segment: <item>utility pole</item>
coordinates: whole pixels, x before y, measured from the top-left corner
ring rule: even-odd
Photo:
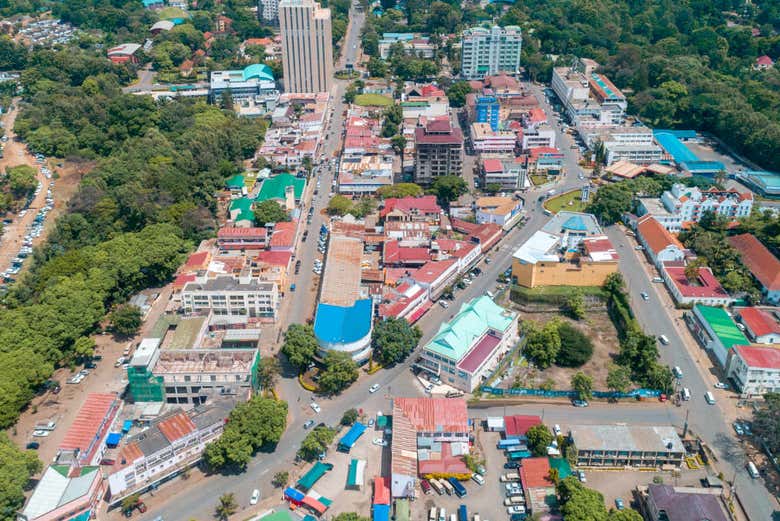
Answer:
[[[682,438],[685,439],[687,434],[688,428],[688,422],[690,409],[686,409],[686,416],[684,425]]]

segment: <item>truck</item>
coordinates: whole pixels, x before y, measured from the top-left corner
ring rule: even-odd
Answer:
[[[502,482],[511,482],[520,481],[520,477],[518,473],[514,472],[509,472],[511,473],[506,473],[501,475],[500,480]]]
[[[453,488],[456,495],[461,498],[467,495],[467,492],[465,488],[457,479],[453,477],[448,477],[447,481]]]

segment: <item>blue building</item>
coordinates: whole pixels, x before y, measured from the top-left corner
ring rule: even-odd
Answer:
[[[218,100],[224,91],[229,91],[234,100],[249,98],[262,95],[278,96],[278,92],[271,68],[264,64],[252,64],[241,70],[234,70],[212,71],[210,79],[209,97],[212,102]]]
[[[371,339],[373,312],[372,299],[356,300],[353,305],[348,307],[319,303],[317,307],[314,325],[314,332],[321,349],[320,355],[324,356],[329,351],[334,350],[348,353],[358,363],[365,363],[371,355]]]
[[[479,123],[489,123],[492,131],[497,131],[499,127],[499,114],[500,104],[495,96],[486,96],[478,96],[476,100],[475,113],[476,113],[475,120]]]

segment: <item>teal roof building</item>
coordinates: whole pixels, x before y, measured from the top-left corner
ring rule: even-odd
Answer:
[[[249,221],[254,222],[254,213],[252,207],[253,201],[246,197],[243,197],[232,200],[229,208],[231,220],[236,221]]]
[[[441,325],[436,335],[424,348],[420,367],[436,375],[445,383],[451,385],[470,393],[496,366],[502,354],[514,347],[517,339],[517,327],[518,313],[504,309],[487,296],[482,296],[462,305],[458,313],[448,322]]]
[[[306,183],[305,179],[298,178],[288,173],[283,173],[276,176],[264,180],[255,201],[259,203],[271,199],[276,199],[284,202],[286,195],[286,191],[289,186],[293,186],[295,200],[300,202]]]
[[[749,345],[750,342],[736,325],[732,317],[723,308],[696,304],[693,309],[693,323],[692,331],[699,341],[706,349],[711,350],[724,369],[729,353],[736,345]]]

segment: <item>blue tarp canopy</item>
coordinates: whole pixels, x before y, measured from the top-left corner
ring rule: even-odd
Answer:
[[[113,433],[109,433],[106,439],[106,445],[110,447],[117,447],[120,442],[122,437],[121,433],[115,433],[111,432]]]
[[[389,521],[390,505],[380,504],[374,504],[373,507],[373,521]]]
[[[340,450],[348,451],[352,448],[355,443],[364,432],[366,430],[366,426],[360,422],[356,422],[350,429],[341,439],[338,444]]]
[[[284,492],[284,497],[288,498],[296,502],[300,502],[304,499],[304,494],[300,491],[291,487],[287,487]]]
[[[133,425],[133,421],[131,420],[125,420],[123,423],[122,432],[124,433],[128,433],[132,427]]]

